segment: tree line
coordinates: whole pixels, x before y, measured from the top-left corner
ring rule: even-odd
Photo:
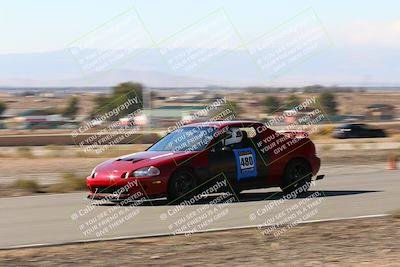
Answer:
[[[264,99],[263,103],[266,112],[272,114],[276,112],[280,112],[284,110],[289,110],[300,104],[302,101],[302,99],[296,95],[292,94],[283,101],[279,98],[275,96],[268,96]],[[319,108],[321,107],[326,114],[333,115],[337,114],[337,104],[335,94],[331,92],[325,91],[320,93],[317,99],[315,108]]]

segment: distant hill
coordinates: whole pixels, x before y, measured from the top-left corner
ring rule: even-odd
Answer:
[[[381,49],[378,54],[375,49],[356,49],[335,47],[328,49],[298,65],[294,66],[274,80],[267,80],[246,50],[238,50],[222,51],[221,56],[211,59],[194,72],[181,73],[173,71],[157,49],[148,49],[141,51],[137,56],[125,58],[123,64],[118,63],[109,70],[95,73],[84,73],[68,49],[44,53],[22,54],[0,55],[0,87],[80,86],[111,86],[117,83],[131,80],[141,82],[148,86],[161,87],[178,87],[215,85],[230,86],[298,86],[314,84],[335,85],[378,86],[400,86],[399,66],[400,51],[386,50]],[[81,52],[80,57],[99,51],[89,49]],[[181,49],[175,49],[174,54],[182,53]],[[133,50],[132,53],[139,52]]]

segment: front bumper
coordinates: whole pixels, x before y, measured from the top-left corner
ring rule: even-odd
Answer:
[[[113,180],[107,179],[100,179],[88,177],[86,179],[87,186],[89,190],[88,198],[93,199],[101,199],[118,200],[125,199],[129,198],[133,196],[138,196],[142,197],[155,196],[165,195],[167,191],[167,179],[164,177],[160,177],[149,177],[133,178],[123,179],[121,178]]]
[[[128,194],[122,194],[118,195],[108,194],[99,193],[89,192],[88,196],[86,197],[89,199],[96,200],[107,199],[111,201],[115,201],[128,199],[128,198],[132,196]]]

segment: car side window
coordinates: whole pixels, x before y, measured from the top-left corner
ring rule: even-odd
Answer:
[[[257,133],[254,127],[246,127],[244,128],[240,128],[240,130],[245,131],[247,133],[247,137],[250,138],[254,138],[257,134]]]
[[[252,146],[254,141],[251,140],[257,136],[256,128],[252,127],[243,127],[239,128],[235,127],[236,128],[229,128],[222,134],[217,138],[213,146],[216,151],[219,151],[226,147],[232,149],[248,147]]]

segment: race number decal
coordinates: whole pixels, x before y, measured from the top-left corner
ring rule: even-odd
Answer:
[[[243,153],[241,154],[239,153],[240,166],[241,170],[249,169],[250,168],[254,168],[254,159],[252,154],[250,153]]]
[[[235,155],[236,160],[237,178],[238,181],[245,178],[257,177],[256,160],[255,151],[251,148],[245,148],[243,149],[235,149],[233,150]]]

